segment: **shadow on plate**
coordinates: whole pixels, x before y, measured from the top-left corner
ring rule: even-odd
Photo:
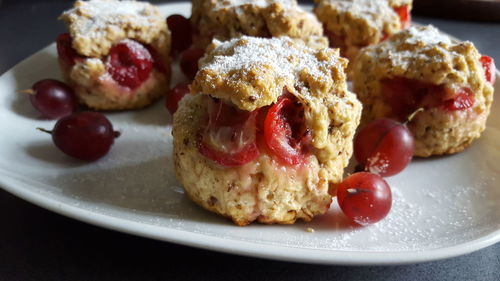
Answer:
[[[73,159],[66,155],[62,152],[53,144],[51,140],[51,136],[47,134],[47,141],[33,143],[26,147],[25,150],[28,155],[36,159],[47,163],[54,164],[63,169],[73,168],[88,165],[88,163],[80,161]],[[43,134],[42,132],[39,133]]]
[[[91,204],[90,209],[98,209],[102,207],[104,213],[108,213],[109,209],[120,212],[125,211],[127,216],[137,216],[138,220],[143,220],[162,225],[161,219],[176,219],[176,222],[193,221],[214,224],[230,224],[226,220],[200,208],[189,200],[175,178],[173,163],[170,157],[165,155],[142,162],[127,161],[126,156],[110,157],[101,162],[90,163],[85,167],[65,171],[44,180],[47,184],[57,187],[66,197],[75,198],[81,202],[82,207],[86,204]],[[53,156],[41,154],[43,158]],[[40,146],[35,152],[44,148]]]

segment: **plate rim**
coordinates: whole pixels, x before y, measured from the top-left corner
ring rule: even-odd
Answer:
[[[300,248],[287,245],[277,245],[224,238],[167,227],[143,223],[93,211],[59,201],[56,197],[45,196],[27,188],[19,188],[19,186],[29,185],[7,175],[0,168],[0,188],[13,195],[35,205],[63,216],[106,229],[151,239],[230,254],[290,262],[335,265],[396,265],[426,262],[451,258],[474,252],[500,242],[500,228],[488,234],[464,243],[427,250],[407,250],[391,252],[375,251],[358,251],[315,249]],[[13,70],[17,68],[42,52],[54,47],[54,43],[50,43],[8,69],[0,75],[0,81]],[[165,9],[169,6],[185,6],[190,4],[186,2],[174,2],[163,4],[158,6]],[[293,255],[287,254],[287,249],[292,249],[297,253]],[[500,81],[500,70],[496,70],[497,81]]]

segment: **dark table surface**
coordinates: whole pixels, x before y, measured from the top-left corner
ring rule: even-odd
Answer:
[[[467,255],[440,261],[409,265],[357,267],[298,264],[223,254],[146,239],[103,229],[67,218],[35,206],[11,195],[0,189],[0,280],[429,280],[500,280],[500,243]],[[71,1],[16,1],[0,0],[0,74],[4,72],[26,57],[52,42],[56,35],[64,30],[63,24],[55,20],[60,13],[71,5]],[[459,38],[473,41],[482,53],[488,54],[500,62],[500,23],[466,22],[417,17],[414,19],[421,23],[430,23]],[[1,132],[0,137],[5,137],[6,132]]]

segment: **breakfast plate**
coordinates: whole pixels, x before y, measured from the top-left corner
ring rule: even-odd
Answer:
[[[371,226],[361,227],[349,223],[334,201],[328,213],[317,217],[310,223],[299,222],[293,225],[264,225],[254,224],[240,228],[225,219],[205,211],[190,201],[175,178],[172,156],[171,118],[161,101],[143,110],[105,114],[121,134],[107,156],[94,163],[83,163],[65,156],[53,145],[49,135],[36,130],[37,127],[51,129],[56,121],[40,119],[25,95],[16,92],[43,78],[61,78],[57,62],[55,45],[51,44],[0,76],[0,129],[2,133],[0,140],[0,186],[7,191],[44,208],[95,225],[144,237],[212,250],[235,254],[289,261],[329,264],[396,264],[428,261],[462,255],[485,247],[500,241],[500,167],[497,162],[500,157],[500,104],[495,100],[484,135],[464,152],[450,156],[414,160],[402,173],[387,179],[393,190],[393,208],[385,219]],[[189,16],[189,3],[161,5],[162,12],[166,15],[177,13]],[[173,84],[183,80],[183,75],[175,68]]]

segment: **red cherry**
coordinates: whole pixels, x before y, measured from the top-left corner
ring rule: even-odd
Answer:
[[[392,193],[390,188],[386,181],[381,177],[375,174],[364,172],[360,172],[351,175],[337,186],[337,200],[341,209],[346,216],[353,221],[361,225],[367,225],[375,223],[386,217],[392,206]]]
[[[412,134],[405,125],[396,121],[388,119],[379,119],[371,122],[362,128],[355,137],[354,142],[354,154],[357,161],[364,166],[366,170],[380,175],[385,177],[394,175],[402,171],[410,162],[413,156],[414,150],[414,139]]]
[[[192,30],[191,25],[188,19],[181,15],[175,14],[167,17],[167,23],[170,30],[172,34],[172,42],[171,55],[174,56],[188,48],[192,43]]]
[[[144,81],[148,79],[153,67],[153,60],[151,55],[147,49],[141,44],[131,40],[125,40],[112,47],[108,56],[107,69],[114,80],[121,85],[133,89],[138,88]]]
[[[191,80],[193,80],[198,70],[198,62],[200,58],[204,56],[204,50],[197,48],[189,48],[182,53],[180,61],[180,67],[183,73]]]
[[[165,105],[168,110],[172,116],[178,109],[178,104],[181,99],[190,92],[189,87],[189,83],[179,83],[167,93],[167,96]]]
[[[119,133],[113,131],[113,126],[105,116],[100,113],[94,112],[80,112],[62,118],[55,124],[53,131],[40,130],[52,134],[52,138],[54,143],[61,151],[70,156],[85,161],[94,161],[102,157],[107,154]]]
[[[69,115],[74,111],[78,104],[78,99],[71,88],[64,83],[53,79],[45,79],[39,81],[32,86],[33,94],[30,94],[30,100],[33,106],[45,117],[52,119],[63,117]]]

